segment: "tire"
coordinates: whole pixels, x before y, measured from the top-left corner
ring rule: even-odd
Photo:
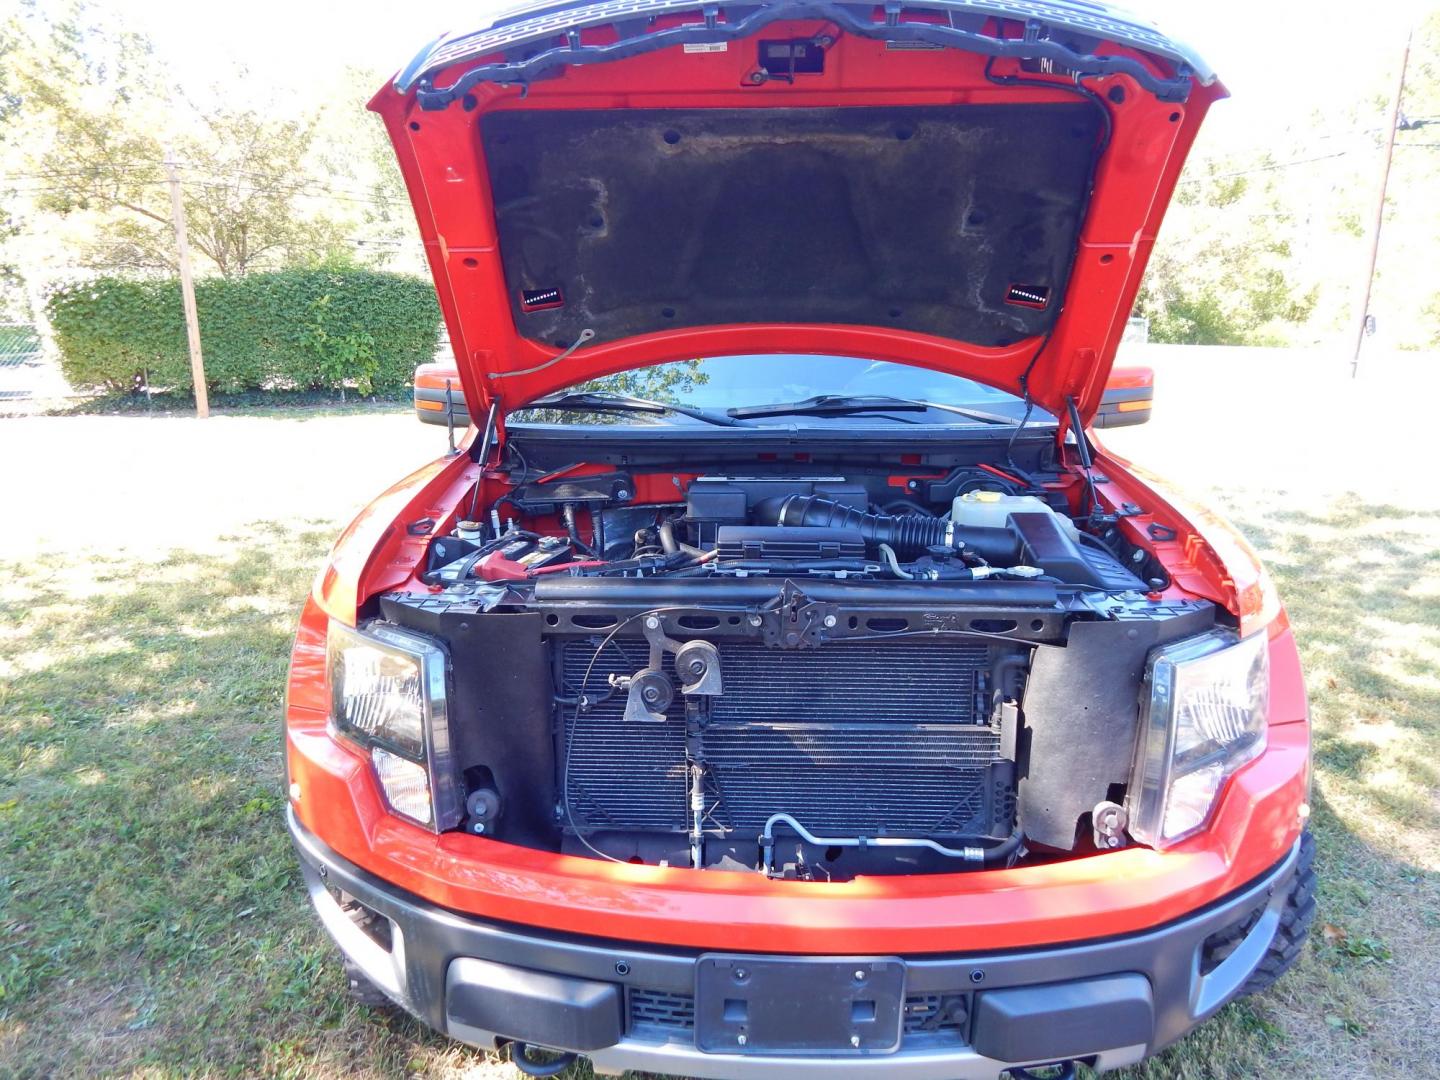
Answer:
[[[1295,872],[1276,933],[1263,959],[1237,994],[1237,998],[1253,995],[1269,988],[1296,963],[1304,947],[1316,914],[1315,893],[1318,879],[1314,867],[1315,841],[1307,830],[1302,836]]]
[[[357,1003],[372,1009],[392,1009],[395,1005],[386,994],[363,974],[360,968],[348,959],[344,959],[344,969],[348,993]]]

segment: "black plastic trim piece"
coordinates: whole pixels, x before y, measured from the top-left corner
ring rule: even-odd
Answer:
[[[466,956],[450,962],[446,976],[446,1022],[493,1031],[502,1031],[523,1042],[584,1052],[613,1045],[621,1039],[623,1014],[621,989],[613,983],[555,975]]]
[[[981,992],[976,998],[971,1045],[980,1053],[1000,1061],[1043,1060],[1061,1061],[1093,1052],[1097,1030],[1105,1033],[1106,1042],[1115,1045],[1148,1044],[1153,1036],[1155,1019],[1150,983],[1143,975],[1131,973],[1097,978]]]
[[[1123,72],[1164,102],[1188,101],[1192,83],[1189,67],[1180,63],[1175,77],[1159,77],[1141,61],[1121,56],[1101,56],[1078,51],[1050,37],[1050,28],[1036,19],[1027,21],[1027,32],[1022,38],[999,38],[951,25],[900,21],[886,13],[877,22],[872,4],[847,4],[815,0],[782,0],[765,6],[731,8],[745,13],[731,22],[719,23],[713,15],[702,22],[651,31],[645,19],[637,22],[640,32],[625,37],[626,23],[616,18],[613,23],[620,35],[616,41],[601,45],[581,45],[577,25],[566,31],[564,42],[516,60],[508,59],[475,67],[444,87],[434,86],[428,73],[416,83],[417,100],[424,111],[441,111],[481,82],[525,85],[559,67],[618,60],[678,45],[723,43],[743,39],[780,20],[828,20],[850,34],[891,42],[918,43],[965,50],[991,57],[1033,61],[1068,71],[1074,80]],[[556,38],[554,31],[539,34],[530,44]]]

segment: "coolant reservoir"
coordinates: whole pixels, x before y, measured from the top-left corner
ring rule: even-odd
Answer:
[[[1012,513],[1043,513],[1053,516],[1072,539],[1077,538],[1078,532],[1070,518],[1056,513],[1043,499],[1028,495],[1011,495],[995,491],[975,490],[956,496],[952,506],[951,519],[959,527],[1005,528]]]

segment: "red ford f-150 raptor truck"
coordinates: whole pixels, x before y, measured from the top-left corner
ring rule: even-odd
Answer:
[[[1167,1047],[1232,999],[1270,984],[1295,960],[1314,914],[1307,707],[1294,639],[1270,580],[1238,534],[1097,444],[1101,397],[1161,219],[1205,111],[1224,92],[1200,58],[1139,20],[1082,0],[929,0],[911,5],[820,0],[603,0],[530,4],[433,43],[375,96],[418,218],[450,340],[466,421],[456,449],[389,489],[348,526],[317,578],[298,625],[285,712],[290,825],[313,901],[359,993],[393,1001],[456,1040],[510,1051],[521,1070],[543,1075],[584,1054],[601,1074],[633,1069],[705,1077],[993,1078],[1044,1064],[1116,1068]]]

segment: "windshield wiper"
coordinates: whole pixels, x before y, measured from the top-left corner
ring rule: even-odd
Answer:
[[[566,410],[581,410],[655,413],[672,413],[689,417],[717,426],[754,426],[730,415],[677,404],[657,401],[604,391],[578,391],[543,397],[527,404],[524,408],[550,408]]]
[[[832,394],[815,396],[794,402],[740,407],[727,410],[730,416],[740,418],[755,418],[794,415],[851,415],[870,412],[898,413],[903,412],[925,412],[933,409],[956,414],[984,423],[1011,426],[1018,425],[1018,420],[997,414],[923,400],[877,395],[846,395]],[[896,416],[898,422],[916,423],[921,421]]]

